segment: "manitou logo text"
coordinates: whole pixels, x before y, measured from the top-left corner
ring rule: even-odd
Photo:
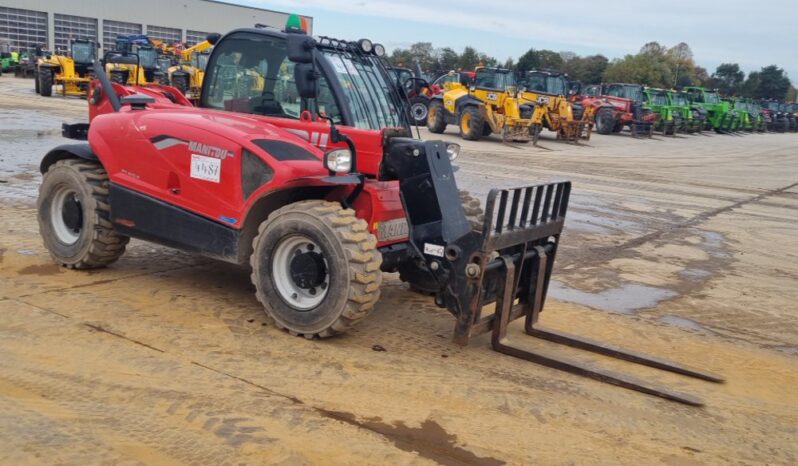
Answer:
[[[189,151],[223,160],[227,157],[234,157],[234,152],[218,147],[204,144],[194,141],[189,141],[188,148],[189,146]]]

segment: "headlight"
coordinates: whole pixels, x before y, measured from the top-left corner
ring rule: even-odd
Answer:
[[[351,170],[352,162],[352,155],[350,149],[335,149],[326,153],[324,159],[324,166],[329,170],[339,173],[347,173]]]
[[[448,155],[448,157],[450,161],[454,161],[459,155],[460,151],[460,145],[455,143],[449,143],[446,148],[446,151]]]
[[[383,45],[379,44],[374,44],[373,47],[374,53],[379,57],[383,57],[385,54],[385,49]]]
[[[361,39],[358,43],[359,46],[364,53],[371,53],[373,49],[373,45],[371,41],[367,39]]]

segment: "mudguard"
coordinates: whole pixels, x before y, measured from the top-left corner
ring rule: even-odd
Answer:
[[[50,166],[60,160],[77,157],[86,160],[94,162],[98,162],[99,160],[87,142],[82,144],[67,144],[58,146],[47,153],[42,160],[40,164],[40,173],[44,174],[48,170]]]

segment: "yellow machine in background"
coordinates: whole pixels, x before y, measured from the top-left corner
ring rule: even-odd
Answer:
[[[174,87],[182,91],[188,99],[197,102],[199,99],[206,67],[212,46],[213,45],[207,40],[185,49],[180,52],[180,63],[169,68],[168,73],[168,82]]]
[[[457,82],[448,82],[444,84],[444,92],[432,98],[429,105],[427,126],[432,133],[443,133],[448,124],[458,124],[461,137],[468,140],[477,140],[494,132],[501,135],[503,141],[529,142],[530,138],[530,128],[535,107],[531,104],[522,102],[518,96],[518,90],[513,72],[505,69],[478,67],[475,71],[475,78],[469,87]]]
[[[593,107],[585,109],[580,105],[569,102],[567,98],[568,92],[568,82],[562,73],[542,71],[528,71],[518,80],[521,91],[520,95],[522,100],[536,105],[532,119],[534,123],[529,127],[533,143],[537,143],[541,131],[544,127],[556,133],[558,139],[576,143],[580,140],[589,140],[593,126]]]
[[[144,36],[119,36],[116,41],[115,50],[105,56],[105,70],[111,81],[122,84],[139,85],[162,82],[158,66],[159,50]]]
[[[44,54],[37,59],[34,73],[35,89],[36,93],[46,97],[52,95],[54,87],[58,88],[58,93],[64,96],[71,96],[86,97],[88,92],[89,84],[93,78],[92,67],[97,54],[98,45],[94,41],[81,39],[70,40],[68,55]]]

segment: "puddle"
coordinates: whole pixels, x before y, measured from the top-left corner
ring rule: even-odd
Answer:
[[[674,315],[664,315],[658,318],[658,320],[664,323],[675,326],[703,332],[712,332],[700,324],[690,319],[689,319]]]
[[[359,420],[351,413],[330,411],[319,409],[326,416],[379,434],[392,441],[397,448],[405,451],[417,453],[421,456],[442,465],[451,466],[465,465],[488,466],[501,466],[507,462],[491,457],[481,457],[458,445],[456,435],[448,433],[442,426],[433,420],[427,419],[418,427],[410,427],[401,421],[390,424],[384,422],[378,417]]]
[[[661,301],[675,297],[677,293],[671,290],[635,283],[627,283],[615,288],[611,288],[595,293],[586,292],[568,287],[560,282],[552,279],[549,289],[549,294],[556,299],[576,303],[598,309],[626,314],[631,314],[643,309],[655,307]]]

